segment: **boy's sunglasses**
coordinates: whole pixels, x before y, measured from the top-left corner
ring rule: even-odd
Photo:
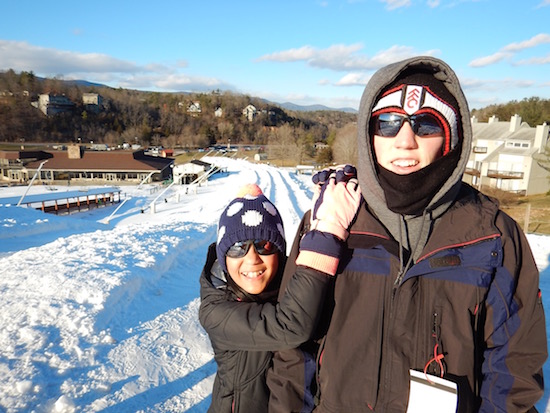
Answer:
[[[278,252],[278,249],[273,242],[266,240],[247,240],[243,241],[237,242],[230,247],[226,253],[226,256],[232,258],[241,258],[245,256],[248,252],[252,244],[259,255],[270,255]]]
[[[410,125],[416,136],[444,135],[443,126],[436,116],[429,113],[425,113],[409,116],[398,113],[388,112],[390,113],[382,113],[373,117],[374,130],[374,134],[383,137],[395,137],[406,120]]]

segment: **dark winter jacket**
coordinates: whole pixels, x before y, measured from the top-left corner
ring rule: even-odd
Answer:
[[[457,383],[460,397],[459,412],[470,412],[481,411],[519,412],[528,410],[543,395],[542,366],[546,357],[546,339],[544,315],[538,288],[538,273],[524,235],[514,222],[497,208],[494,202],[465,184],[457,201],[434,231],[420,258],[407,272],[400,283],[396,284],[400,268],[397,243],[372,214],[362,208],[348,240],[349,250],[342,262],[342,271],[337,274],[333,294],[328,294],[326,308],[333,304],[333,311],[327,311],[320,324],[325,326],[318,355],[318,377],[320,389],[320,404],[314,412],[405,412],[408,400],[409,368],[421,371],[429,363],[428,373],[439,375],[438,364],[430,362],[434,355],[434,346],[438,343],[438,354],[444,354],[445,377]],[[276,364],[275,374],[292,382],[287,387],[304,385],[303,369],[292,370]],[[290,402],[272,388],[283,406]],[[298,247],[296,243],[288,260],[291,264]],[[300,411],[300,399],[291,411]],[[292,358],[283,352],[279,357]],[[466,221],[469,225],[455,225]]]
[[[458,412],[523,412],[531,409],[543,393],[542,367],[547,355],[545,321],[539,288],[539,275],[526,238],[516,223],[498,208],[498,204],[462,181],[472,141],[468,107],[455,75],[442,61],[428,57],[419,57],[393,65],[373,76],[362,98],[358,126],[359,150],[358,175],[365,203],[350,231],[347,254],[341,259],[332,293],[328,294],[316,341],[308,344],[317,352],[318,405],[314,413],[407,412],[411,369],[442,376],[458,385]],[[374,166],[369,129],[370,115],[376,96],[406,68],[415,65],[431,66],[458,101],[463,131],[461,153],[455,169],[421,215],[401,215],[389,210]],[[280,386],[272,386],[271,412],[300,412],[302,401],[291,397],[302,393],[295,390],[306,384],[300,364],[301,352],[285,351],[275,355],[269,381]],[[283,279],[281,291],[285,288],[298,248],[296,240]]]
[[[299,271],[289,285],[288,292],[279,304],[270,303],[269,295],[257,298],[258,302],[241,301],[226,281],[226,275],[216,261],[215,243],[209,249],[206,263],[200,278],[201,300],[199,318],[211,341],[218,368],[214,384],[210,413],[231,413],[267,412],[269,393],[266,383],[266,373],[271,364],[272,351],[296,347],[310,338],[319,317],[320,310],[330,279],[328,275],[315,271]],[[276,301],[277,288],[271,301]]]

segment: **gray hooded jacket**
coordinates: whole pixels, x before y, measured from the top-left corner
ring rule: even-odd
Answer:
[[[459,190],[464,172],[469,158],[472,141],[472,134],[470,116],[468,105],[456,75],[452,69],[439,59],[422,56],[389,65],[375,73],[364,90],[360,104],[358,123],[358,176],[363,195],[372,211],[398,242],[413,252],[414,259],[418,258],[427,239],[431,228],[446,210],[456,197]],[[459,113],[458,122],[462,124],[461,154],[457,167],[430,202],[423,216],[402,216],[388,209],[384,192],[379,183],[370,135],[369,124],[371,113],[380,91],[393,82],[406,70],[416,66],[431,69],[434,73],[434,77],[443,82],[447,88],[457,101]],[[430,223],[425,221],[435,221]]]
[[[456,412],[531,412],[543,392],[542,369],[547,353],[544,312],[539,289],[539,275],[525,235],[514,221],[499,209],[497,202],[461,181],[473,142],[468,107],[456,76],[444,62],[431,57],[417,57],[388,66],[375,74],[366,87],[361,102],[358,126],[359,161],[357,166],[359,180],[365,202],[349,231],[348,249],[341,258],[332,292],[327,295],[315,341],[301,347],[316,352],[317,413],[407,412],[411,370],[440,376],[456,384],[458,391]],[[407,69],[416,66],[430,71],[447,86],[457,103],[462,136],[454,153],[460,155],[454,169],[450,168],[441,185],[420,213],[405,215],[393,212],[387,205],[385,188],[380,185],[370,139],[369,124],[373,106],[380,93]],[[309,382],[304,374],[307,359],[297,350],[276,353],[268,380],[271,392],[270,413],[303,412]],[[300,233],[308,226],[306,216],[294,242],[281,283],[283,289],[296,270],[293,265],[299,250]],[[430,398],[425,400],[427,410],[435,408]]]

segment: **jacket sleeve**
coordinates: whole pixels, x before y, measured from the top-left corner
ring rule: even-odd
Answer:
[[[483,401],[479,412],[525,412],[532,408],[543,394],[544,387],[543,382],[542,367],[547,357],[547,341],[544,312],[539,287],[539,274],[526,237],[514,221],[502,212],[496,222],[502,233],[502,242],[503,266],[498,268],[487,296],[487,314],[485,326],[486,347],[482,369],[481,397]]]
[[[267,384],[270,390],[269,413],[291,413],[312,412],[314,405],[312,396],[316,366],[315,356],[316,352],[316,343],[312,340],[299,347],[278,351],[274,354],[271,367],[267,374]],[[308,229],[309,217],[309,211],[303,218],[296,235],[283,277],[279,298],[282,299],[285,289],[289,284],[295,270],[295,261],[299,251],[299,245],[301,237]]]
[[[225,294],[214,288],[208,281],[205,276],[201,276],[201,304],[199,310],[199,319],[214,345],[221,350],[241,350],[252,351],[256,350],[271,351],[296,347],[309,339],[317,323],[324,298],[330,279],[327,274],[305,267],[297,267],[292,276],[285,293],[277,304],[228,301]]]

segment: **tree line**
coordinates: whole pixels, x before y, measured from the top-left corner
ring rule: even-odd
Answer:
[[[529,97],[520,101],[514,100],[504,104],[490,105],[484,108],[471,110],[471,114],[477,118],[481,122],[487,122],[491,116],[495,116],[502,121],[509,121],[512,116],[516,114],[522,117],[522,121],[533,127],[545,123],[550,123],[550,99],[542,99],[538,97]]]

